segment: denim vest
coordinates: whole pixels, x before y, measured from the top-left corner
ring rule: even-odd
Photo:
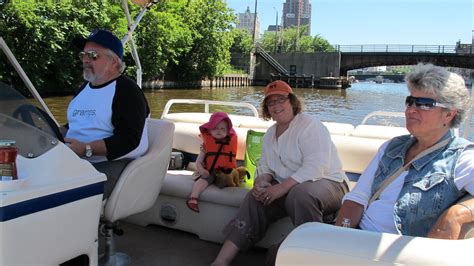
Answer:
[[[455,137],[451,129],[437,142],[445,139],[450,138],[451,140],[446,147],[438,149],[413,162],[409,168],[407,176],[405,178],[402,188],[393,209],[394,221],[398,232],[404,235],[417,236],[426,236],[440,215],[455,202],[467,192],[458,190],[454,182],[454,176],[456,163],[462,151],[471,143],[463,138]],[[410,135],[405,135],[394,138],[388,145],[376,171],[372,187],[372,195],[376,192],[384,180],[389,177],[401,167],[405,164],[405,155],[407,151],[416,140]]]

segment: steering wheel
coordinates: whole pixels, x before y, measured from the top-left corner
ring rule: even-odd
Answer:
[[[32,126],[44,130],[35,124],[32,114],[34,114],[44,119],[47,124],[54,134],[53,137],[55,137],[59,140],[64,143],[64,138],[54,120],[43,110],[33,105],[29,104],[22,104],[14,111],[12,115],[13,117],[22,121]]]

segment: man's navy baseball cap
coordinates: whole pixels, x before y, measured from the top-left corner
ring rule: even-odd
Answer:
[[[114,34],[109,31],[100,29],[96,29],[91,32],[87,38],[81,37],[74,38],[72,42],[75,46],[82,50],[87,42],[93,42],[111,50],[122,60],[123,56],[123,47],[122,43]]]

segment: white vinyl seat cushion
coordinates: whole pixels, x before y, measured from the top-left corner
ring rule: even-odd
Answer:
[[[474,244],[474,238],[459,240],[444,240],[421,237],[414,237],[345,228],[315,222],[304,224],[293,230],[283,242],[278,251],[276,265],[354,265],[474,265],[474,259],[472,255]]]
[[[106,203],[103,216],[108,222],[113,222],[133,214],[144,211],[153,205],[158,195],[163,183],[169,163],[173,141],[174,125],[172,122],[155,119],[148,119],[148,130],[149,146],[145,155],[130,162],[124,170]]]

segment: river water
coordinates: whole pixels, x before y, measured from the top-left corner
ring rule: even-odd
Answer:
[[[379,84],[366,82],[354,83],[351,88],[344,90],[298,89],[293,90],[304,102],[305,111],[313,115],[317,116],[323,121],[347,123],[357,126],[368,113],[381,110],[385,111],[404,112],[405,108],[404,103],[404,99],[408,94],[408,90],[405,83],[387,83]],[[146,91],[144,92],[149,103],[153,118],[160,118],[164,106],[169,99],[202,99],[228,101],[246,102],[256,106],[259,110],[259,105],[263,97],[263,87],[238,87],[234,88],[192,89],[173,89]],[[58,121],[63,125],[66,121],[66,110],[71,97],[54,97],[46,98],[45,101]],[[182,105],[177,109],[173,109],[173,111],[197,111],[203,108],[197,109],[187,105]],[[404,124],[403,119],[395,121],[399,124]],[[474,134],[470,134],[470,140],[474,140]],[[471,118],[471,129],[474,124]]]

